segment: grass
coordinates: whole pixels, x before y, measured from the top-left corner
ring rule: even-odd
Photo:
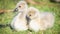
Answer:
[[[44,11],[51,12],[55,13],[55,22],[53,27],[49,29],[48,29],[43,33],[46,34],[60,34],[60,5],[56,3],[53,3],[45,1],[46,2],[42,1],[42,4],[38,5],[28,5],[30,6],[34,6],[35,7],[41,11],[46,12]],[[13,18],[16,14],[17,13],[10,12],[6,12],[8,13],[0,14],[0,24],[4,24],[11,23],[11,22]],[[3,0],[5,1],[0,0],[0,9],[14,9],[15,6],[17,2],[15,4],[14,0],[8,0],[10,1],[6,0]],[[8,27],[4,28],[0,28],[0,34],[28,34],[29,31],[18,32],[14,32]],[[34,34],[39,34],[39,31],[38,33],[34,32],[31,33]],[[5,2],[4,4],[2,3]],[[37,0],[39,1],[41,0]],[[7,2],[8,2],[8,3],[7,4]],[[41,32],[41,31],[40,30],[40,32]]]

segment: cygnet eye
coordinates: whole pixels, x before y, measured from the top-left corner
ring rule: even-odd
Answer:
[[[29,16],[31,16],[30,14]]]
[[[19,8],[21,7],[20,5]]]

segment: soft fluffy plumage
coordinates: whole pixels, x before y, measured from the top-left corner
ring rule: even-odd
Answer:
[[[36,31],[42,30],[46,30],[47,28],[51,28],[53,26],[54,22],[54,15],[52,13],[46,12],[42,13],[44,12],[39,12],[39,10],[33,7],[29,7],[28,11],[30,12],[27,13],[27,17],[30,18],[29,27],[29,29]]]
[[[27,23],[26,17],[27,7],[28,7],[25,1],[19,1],[21,2],[17,3],[16,9],[17,9],[19,13],[14,17],[11,23],[11,26],[14,30],[19,31],[23,31],[28,29],[28,26],[26,25]]]

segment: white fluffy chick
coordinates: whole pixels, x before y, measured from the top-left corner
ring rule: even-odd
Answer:
[[[39,12],[36,8],[32,7],[29,7],[28,10],[27,17],[30,19],[29,24],[29,29],[31,30],[38,31],[40,28],[40,24],[39,23],[40,19],[39,16]]]
[[[53,26],[54,22],[54,17],[52,13],[44,12],[46,13],[40,13],[39,10],[33,7],[29,7],[28,11],[30,12],[27,13],[27,17],[30,19],[29,24],[29,29],[31,30],[35,30],[33,31],[38,32],[39,30],[43,31],[41,30],[46,30],[47,28],[51,28]]]
[[[16,31],[23,31],[28,29],[27,25],[25,24],[27,24],[26,15],[27,9],[28,7],[26,2],[25,1],[21,1],[18,3],[17,4],[15,11],[17,9],[19,13],[14,17],[11,23],[11,27]]]

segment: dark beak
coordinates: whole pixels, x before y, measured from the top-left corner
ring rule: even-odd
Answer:
[[[16,7],[13,11],[13,12],[17,12],[18,10]]]
[[[27,16],[26,15],[27,24],[28,26],[31,19]]]

